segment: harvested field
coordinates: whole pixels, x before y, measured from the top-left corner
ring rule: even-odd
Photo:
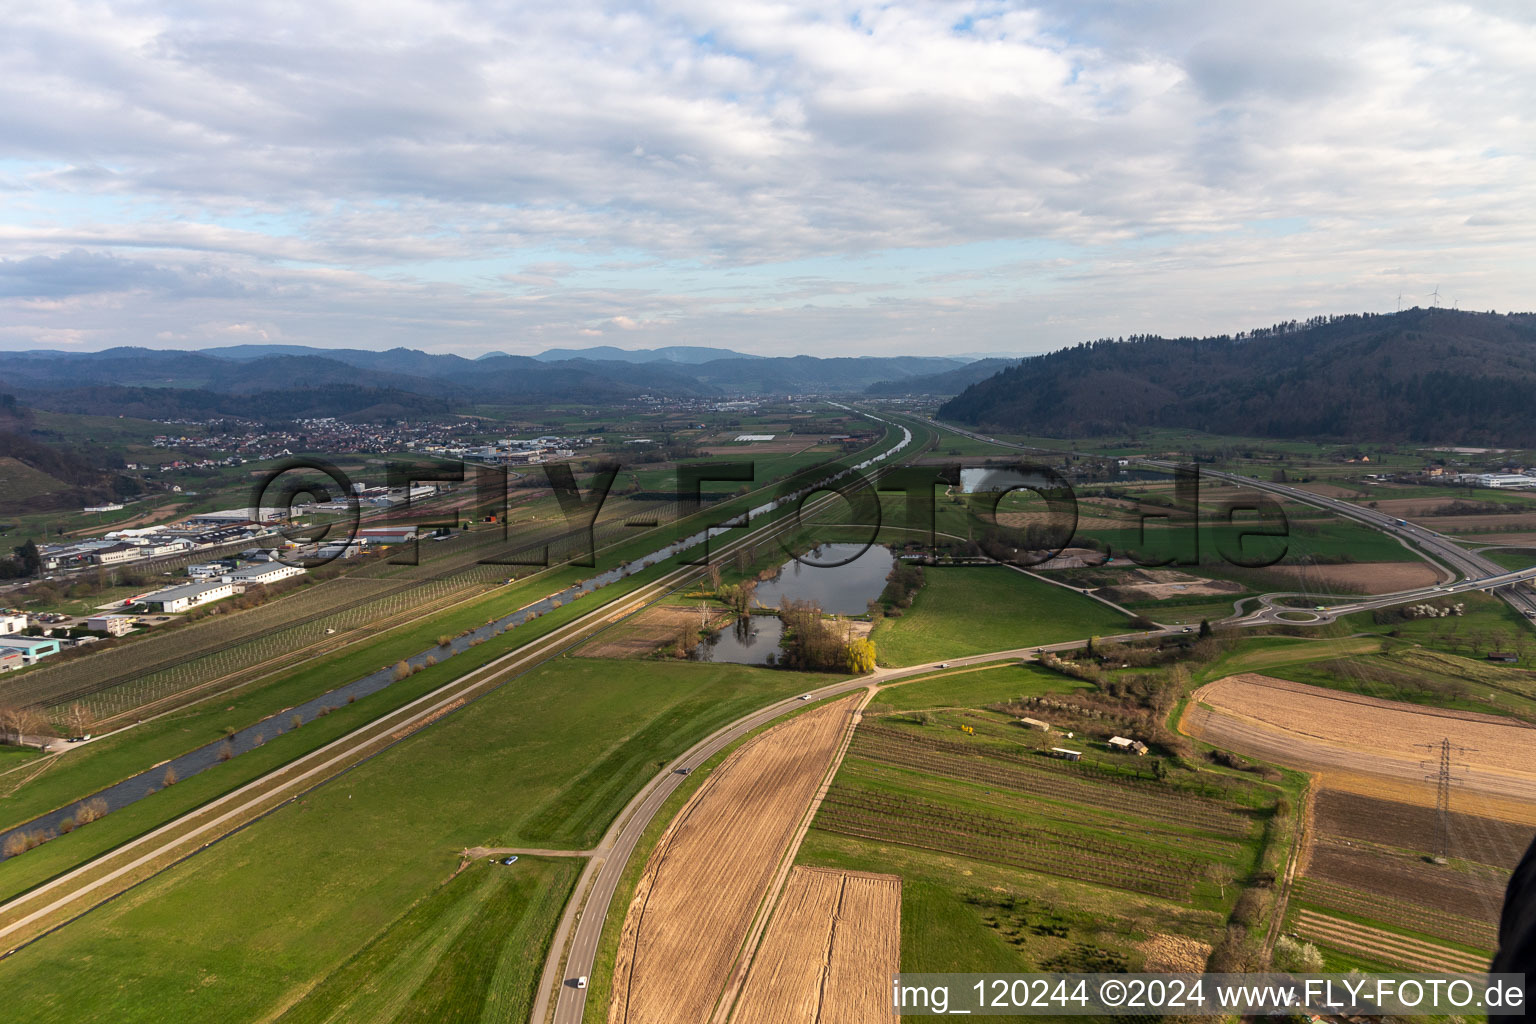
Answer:
[[[836,756],[852,714],[865,695],[860,693],[802,714],[769,730],[735,751],[695,793],[660,839],[647,864],[625,918],[616,960],[609,1024],[662,1024],[707,1020],[720,995],[767,888]]]
[[[1334,498],[1351,499],[1359,497],[1362,493],[1359,488],[1320,482],[1309,482],[1293,485],[1299,489],[1323,496]]]
[[[1435,865],[1412,852],[1386,852],[1358,844],[1339,841],[1319,841],[1312,850],[1306,877],[1423,906],[1446,913],[1466,915],[1476,920],[1497,921],[1509,872],[1485,865]],[[1421,838],[1426,847],[1432,842],[1432,834]]]
[[[1193,694],[1180,726],[1186,733],[1221,747],[1308,769],[1335,769],[1422,783],[1428,744],[1437,747],[1444,737],[1469,750],[1460,757],[1465,769],[1458,779],[1458,788],[1527,801],[1536,793],[1536,770],[1529,753],[1536,748],[1536,728],[1494,716],[1408,705],[1252,674],[1240,674],[1203,685]]]
[[[1381,562],[1325,565],[1276,565],[1265,570],[1265,575],[1278,581],[1280,585],[1311,591],[1372,595],[1390,593],[1433,585],[1441,582],[1441,575],[1427,564],[1420,562]]]
[[[1477,543],[1495,545],[1521,547],[1529,547],[1536,546],[1536,532],[1514,532],[1485,535],[1478,535],[1476,539]]]
[[[1482,514],[1455,516],[1432,516],[1424,518],[1423,525],[1441,533],[1474,533],[1502,531],[1517,532],[1536,528],[1536,524],[1531,513]]]
[[[1148,972],[1187,973],[1202,973],[1213,949],[1209,944],[1185,936],[1162,934],[1155,934],[1135,946],[1145,957],[1143,969]]]
[[[1491,952],[1497,946],[1497,922],[1429,908],[1394,895],[1366,892],[1309,876],[1299,881],[1293,897],[1296,902],[1314,905],[1321,910],[1338,912],[1392,924],[1417,932]]]
[[[1315,808],[1317,830],[1323,834],[1384,845],[1411,849],[1423,843],[1423,837],[1434,834],[1437,824],[1437,813],[1431,808],[1331,790],[1323,790],[1317,794]],[[1451,856],[1512,870],[1533,838],[1532,827],[1454,810],[1450,813]]]
[[[673,643],[680,635],[689,646],[697,642],[697,634],[701,626],[701,614],[698,608],[679,605],[655,605],[606,630],[581,647],[577,653],[584,657],[607,658],[636,658],[649,656],[664,646]],[[731,615],[718,607],[709,611],[709,626],[718,627],[729,621]]]
[[[1332,946],[1341,950],[1363,954],[1368,958],[1426,971],[1483,973],[1488,967],[1487,960],[1451,947],[1439,946],[1394,933],[1302,909],[1298,912],[1295,929],[1302,938]]]
[[[753,961],[743,992],[732,1019],[737,1024],[879,1024],[890,1019],[889,978],[899,970],[901,879],[896,876],[803,867],[794,868],[762,944]]]

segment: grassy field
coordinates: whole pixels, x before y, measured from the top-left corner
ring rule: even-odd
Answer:
[[[1513,571],[1529,568],[1536,564],[1536,551],[1523,548],[1483,550],[1482,555],[1505,569]]]
[[[875,700],[883,708],[899,711],[960,707],[978,707],[1023,696],[1088,688],[1091,684],[1069,678],[1030,663],[1009,663],[983,667],[954,670],[883,688]]]
[[[1531,622],[1501,599],[1480,592],[1463,592],[1455,595],[1454,602],[1464,605],[1463,615],[1394,621],[1390,617],[1364,612],[1344,617],[1338,621],[1349,631],[1388,633],[1407,641],[1450,653],[1480,657],[1491,650],[1518,650],[1536,642],[1536,633]]]
[[[567,659],[541,667],[138,888],[0,964],[0,975],[20,1019],[53,1020],[67,1007],[70,1020],[161,1021],[199,1018],[214,1004],[223,1019],[260,1019],[299,997],[383,934],[452,875],[462,848],[478,844],[586,848],[595,842],[619,808],[662,764],[712,729],[755,707],[806,688],[813,680],[792,673],[710,664],[663,665]],[[99,985],[93,973],[105,969],[136,981],[130,989]],[[463,1019],[448,1011],[436,1019]]]
[[[1091,599],[1004,567],[950,567],[928,569],[925,584],[903,616],[878,622],[872,635],[882,666],[904,666],[936,660],[1126,631],[1129,627],[1124,616]]]
[[[496,1023],[525,1020],[556,923],[584,861],[523,857],[510,867],[481,860],[428,895],[380,936],[314,988],[278,1019],[286,1024],[324,1024],[346,1020],[376,1024],[435,1024],[442,1021]]]

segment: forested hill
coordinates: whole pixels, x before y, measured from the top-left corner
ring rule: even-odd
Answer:
[[[1213,433],[1290,438],[1456,442],[1527,447],[1536,445],[1536,315],[1479,313],[1417,308],[1396,314],[1323,317],[1230,336],[1172,339],[1153,336],[1101,340],[1030,358],[966,389],[939,409],[943,420],[1051,437],[1081,437],[1157,426],[1196,429]]]

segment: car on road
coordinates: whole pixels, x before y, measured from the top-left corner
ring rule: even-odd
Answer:
[[[938,663],[937,668],[942,669],[947,669],[949,666],[947,662]]]
[[[519,859],[515,854],[506,858],[500,862],[504,865],[511,865],[516,863]]]
[[[578,977],[575,983],[575,987],[579,989],[587,989],[588,977],[583,975]]]
[[[809,701],[811,698],[811,694],[804,694],[796,699],[803,701]]]
[[[682,776],[685,776],[691,773],[691,768],[687,767],[677,768],[676,773]]]
[[[1181,633],[1189,633],[1193,632],[1192,627],[1186,626],[1181,629]]]

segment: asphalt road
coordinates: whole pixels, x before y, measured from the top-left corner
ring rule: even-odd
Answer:
[[[605,920],[614,909],[611,903],[627,864],[647,827],[674,791],[686,780],[682,770],[692,770],[744,735],[808,703],[792,697],[760,709],[706,737],[666,767],[626,806],[597,846],[557,927],[530,1015],[530,1024],[544,1024],[551,998],[556,998],[554,1024],[579,1024],[583,1016],[587,989],[577,988],[577,978],[591,975]],[[945,668],[984,664],[1010,658],[1033,658],[1037,650],[1056,651],[1074,649],[1088,642],[1084,640],[1006,650],[897,669],[885,669],[809,691],[813,701],[835,696],[876,684],[883,684]],[[1100,640],[1135,639],[1153,635],[1143,631]],[[1177,629],[1167,629],[1156,634],[1178,633]]]
[[[1390,606],[1418,598],[1440,597],[1469,590],[1491,590],[1528,618],[1536,619],[1536,593],[1508,584],[1536,581],[1536,568],[1511,573],[1488,558],[1467,549],[1448,536],[1419,525],[1408,523],[1379,511],[1284,484],[1201,467],[1200,475],[1275,494],[1339,514],[1398,538],[1466,578],[1462,582],[1377,596],[1346,606],[1349,612]],[[923,420],[931,426],[998,446],[1045,454],[1062,454],[1061,451],[1011,443],[937,421]],[[1140,458],[1131,461],[1163,471],[1172,471],[1177,464],[1171,461]],[[1329,608],[1329,615],[1313,621],[1326,621],[1347,612]],[[1090,453],[1071,452],[1079,455],[1099,457]]]

